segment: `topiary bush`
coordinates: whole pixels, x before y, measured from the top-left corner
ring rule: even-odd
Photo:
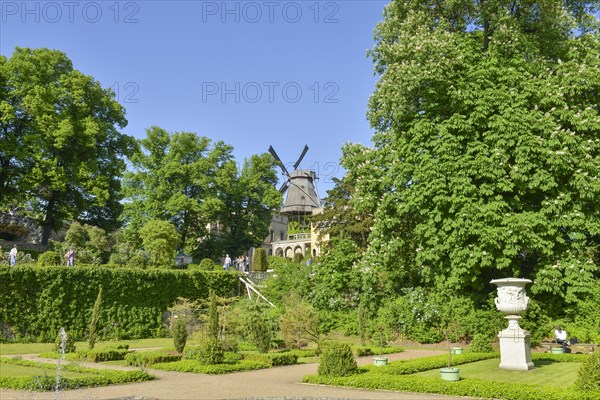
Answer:
[[[178,353],[182,353],[185,347],[187,339],[188,334],[187,333],[186,323],[184,318],[176,318],[172,328],[172,332],[174,343],[175,348]]]
[[[76,351],[75,340],[74,336],[71,332],[67,331],[66,334],[66,338],[65,342],[64,349],[65,354],[69,353],[73,353]],[[59,333],[56,338],[53,350],[58,353],[61,353],[62,338],[61,337],[60,333]]]
[[[38,256],[38,260],[37,261],[38,265],[43,266],[58,266],[62,265],[62,259],[60,255],[56,252],[54,251],[46,251]]]
[[[575,384],[578,389],[585,391],[600,390],[600,353],[591,353],[581,364]]]
[[[209,338],[202,341],[198,348],[196,352],[190,352],[189,357],[197,360],[200,364],[207,365],[214,365],[223,363],[224,359],[224,352],[218,341],[212,338]]]
[[[254,249],[254,253],[252,263],[252,271],[266,271],[267,269],[267,259],[266,250],[263,248],[259,248]]]
[[[320,357],[318,372],[319,375],[324,375],[336,377],[351,375],[357,372],[358,368],[351,349],[349,345],[345,343],[333,342],[329,342],[325,347]]]

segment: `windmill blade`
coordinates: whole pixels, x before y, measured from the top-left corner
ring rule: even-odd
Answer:
[[[279,189],[279,192],[282,194],[284,194],[287,190],[289,187],[290,183],[289,179],[288,181],[284,182]]]
[[[285,166],[277,154],[272,146],[271,147],[270,145],[268,150],[278,163],[285,175],[289,177],[289,173],[286,168]]]
[[[307,145],[305,145],[303,151],[300,156],[296,162],[293,167],[294,170],[297,169],[309,148]]]

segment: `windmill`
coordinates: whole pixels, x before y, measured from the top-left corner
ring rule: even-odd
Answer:
[[[297,169],[309,148],[305,145],[303,150],[298,159],[294,164],[292,172],[289,172],[271,145],[268,150],[278,163],[283,173],[287,179],[278,190],[286,197],[281,212],[292,216],[297,215],[299,220],[304,216],[312,214],[314,209],[321,207],[320,201],[315,184],[317,177],[314,171],[307,169]]]

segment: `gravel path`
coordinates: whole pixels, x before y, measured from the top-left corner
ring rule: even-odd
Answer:
[[[210,375],[149,370],[157,379],[153,381],[74,390],[57,393],[51,392],[34,392],[0,389],[0,400],[42,400],[46,399],[61,400],[88,400],[107,399],[148,400],[155,399],[166,400],[253,399],[291,400],[376,399],[415,400],[465,400],[465,397],[458,397],[398,392],[364,390],[305,384],[301,383],[303,375],[317,373],[318,363],[311,363],[220,375]],[[441,354],[441,351],[421,350],[408,350],[401,353],[388,355],[389,360],[409,359]],[[371,363],[373,357],[364,357],[357,359],[359,365]],[[36,359],[36,356],[23,356],[24,359]],[[80,363],[83,365],[98,366],[95,364]]]

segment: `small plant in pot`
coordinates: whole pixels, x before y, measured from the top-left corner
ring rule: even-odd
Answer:
[[[448,358],[447,367],[439,369],[442,380],[452,381],[456,381],[460,380],[460,369],[451,366],[452,358],[452,354],[462,354],[462,347],[460,352],[456,351],[460,348],[452,348],[450,338],[456,335],[460,328],[461,309],[460,298],[448,296],[442,296],[435,299],[434,313],[438,315],[438,322],[437,327],[444,336],[447,344]]]
[[[373,358],[375,366],[383,366],[387,365],[388,358],[383,356],[383,348],[384,344],[387,344],[388,334],[386,327],[382,321],[377,321],[375,327],[374,338],[377,339],[379,347],[379,356]]]

